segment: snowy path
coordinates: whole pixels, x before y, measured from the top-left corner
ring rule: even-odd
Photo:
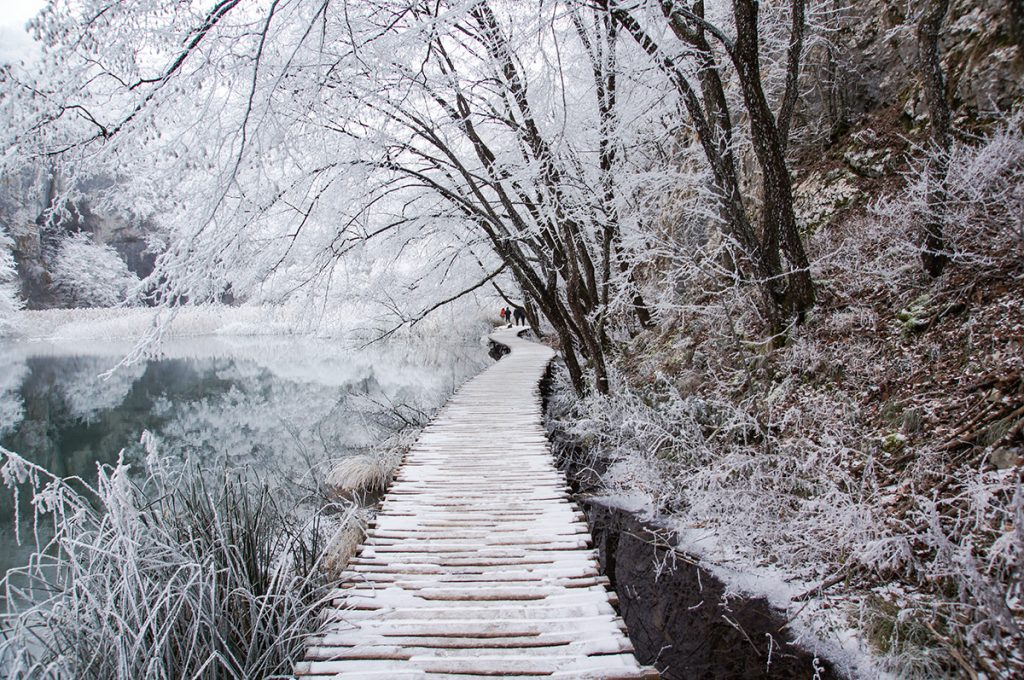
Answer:
[[[500,329],[491,336],[513,352],[461,387],[427,428],[411,450],[356,558],[352,559],[321,632],[295,671],[301,678],[538,678],[658,678],[657,672],[638,665],[622,623],[611,605],[616,596],[607,590],[607,579],[599,574],[584,515],[571,503],[563,474],[555,468],[541,420],[539,381],[554,352],[547,347],[517,338],[513,329]]]

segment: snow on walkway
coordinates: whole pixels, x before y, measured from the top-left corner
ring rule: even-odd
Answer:
[[[321,630],[294,671],[300,678],[537,678],[659,678],[657,672],[638,665],[605,577],[600,576],[584,516],[571,501],[563,474],[555,468],[541,419],[539,382],[554,353],[550,348],[518,338],[514,329],[500,329],[491,336],[513,352],[461,387],[424,431],[409,454],[357,556],[350,563]]]

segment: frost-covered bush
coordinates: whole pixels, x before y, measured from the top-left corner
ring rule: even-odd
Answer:
[[[834,403],[820,394],[775,411],[775,420],[763,424],[752,413],[721,400],[682,396],[664,379],[642,389],[619,385],[612,396],[593,395],[577,401],[569,391],[560,390],[554,424],[574,443],[605,458],[587,461],[592,468],[604,470],[601,481],[607,493],[649,499],[651,511],[669,514],[683,526],[713,527],[724,545],[762,560],[784,564],[806,576],[814,576],[827,555],[847,554],[877,537],[880,526],[849,470],[862,457],[848,446],[855,437],[850,418],[836,417]],[[832,431],[820,432],[808,424],[830,422]]]
[[[873,436],[857,394],[838,389],[845,380],[878,381],[874,346],[853,338],[833,347],[802,333],[784,348],[765,355],[752,351],[734,372],[713,364],[703,371],[703,388],[681,392],[676,385],[689,368],[633,384],[619,378],[610,395],[576,396],[566,383],[556,387],[549,413],[558,432],[556,451],[599,476],[602,491],[632,507],[642,507],[681,531],[683,547],[739,573],[782,570],[790,579],[829,584],[825,608],[794,603],[810,627],[856,625],[884,665],[904,677],[943,677],[959,664],[983,661],[982,668],[1024,672],[1022,576],[1024,572],[1024,490],[1018,469],[992,469],[984,464],[951,465],[949,457],[895,435],[900,447],[890,447]],[[735,387],[762,379],[758,371],[773,376],[767,387],[742,392]],[[711,364],[727,355],[721,347],[715,357],[690,356],[688,364]],[[851,327],[872,327],[874,318],[856,311]],[[944,493],[935,494],[936,473]]]
[[[125,262],[113,248],[93,242],[87,233],[81,232],[69,237],[62,242],[56,257],[53,274],[56,285],[74,306],[101,307],[111,307],[134,302],[137,295],[138,277],[129,270]]]
[[[1017,260],[1024,254],[1024,113],[1018,113],[995,126],[989,134],[979,139],[955,142],[947,152],[932,149],[915,163],[906,175],[907,185],[905,190],[877,203],[873,211],[898,231],[908,230],[916,242],[918,229],[928,221],[941,223],[951,258],[962,265],[990,267],[1008,259]],[[930,201],[929,197],[939,179],[935,173],[935,167],[948,166],[944,183],[945,197],[941,202]]]
[[[188,471],[179,476],[157,471],[141,487],[132,481],[127,464],[101,470],[97,485],[57,478],[13,453],[1,449],[3,482],[16,491],[30,490],[35,523],[20,517],[21,531],[42,539],[28,566],[13,570],[0,582],[6,601],[1,624],[5,633],[0,645],[0,667],[8,678],[199,679],[285,677],[303,652],[306,638],[315,628],[318,608],[330,592],[320,565],[326,536],[322,515],[300,510],[263,485],[236,475],[222,475],[216,484]]]
[[[15,326],[15,315],[24,306],[18,291],[16,266],[11,249],[14,243],[2,225],[0,227],[0,337],[10,334]]]

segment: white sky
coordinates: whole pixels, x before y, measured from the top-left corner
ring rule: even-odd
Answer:
[[[17,61],[23,58],[31,57],[35,50],[33,42],[24,29],[24,24],[40,10],[45,4],[45,0],[0,0],[0,63],[5,62]]]

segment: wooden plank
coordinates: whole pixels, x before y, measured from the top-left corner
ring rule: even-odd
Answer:
[[[312,644],[318,649],[368,647],[409,647],[424,650],[436,648],[441,649],[518,649],[569,648],[573,645],[585,644],[591,641],[572,630],[559,633],[549,633],[514,636],[504,635],[481,636],[473,635],[454,636],[450,635],[409,635],[373,633],[354,635],[325,635],[316,639]],[[599,644],[606,642],[607,638],[593,638]],[[625,651],[616,647],[613,651]]]
[[[409,655],[400,659],[365,659],[330,661],[304,661],[310,673],[320,674],[370,670],[379,671],[406,670],[411,664],[427,672],[500,676],[526,674],[552,674],[557,670],[573,670],[580,673],[596,670],[636,670],[639,674],[640,668],[634,656],[630,653],[601,655],[596,659],[589,657],[580,658],[573,655],[539,657],[533,654],[527,655],[450,656],[441,658],[430,655]],[[624,675],[620,677],[641,677]],[[575,677],[593,677],[587,675]]]
[[[493,623],[498,626],[496,633],[524,622],[579,621],[588,620],[596,624],[605,617],[616,617],[616,612],[609,601],[589,606],[578,603],[555,606],[538,605],[534,602],[453,602],[435,601],[427,602],[431,606],[396,608],[365,598],[356,598],[346,602],[344,609],[324,610],[334,612],[334,622],[349,622],[362,627],[368,619],[385,621],[388,628],[411,622],[426,625],[440,625],[444,623],[456,623],[462,625],[478,625],[482,623]],[[610,632],[619,626],[609,626],[607,621],[598,627]]]
[[[421,574],[410,576],[399,572],[385,573],[375,573],[371,582],[361,575],[350,572],[338,587],[339,591],[346,591],[369,584],[383,586],[392,585],[407,590],[419,590],[442,585],[446,587],[458,585],[463,588],[496,588],[505,585],[511,586],[541,584],[567,589],[595,586],[609,587],[609,582],[606,577],[595,575],[582,575],[556,578],[546,577],[538,579],[535,575],[516,576],[506,573],[496,576],[492,574],[482,574],[456,575],[462,578],[455,578],[432,574],[428,575]],[[345,596],[343,592],[338,597]]]

